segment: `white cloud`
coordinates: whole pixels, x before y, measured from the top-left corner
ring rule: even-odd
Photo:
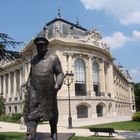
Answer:
[[[132,77],[135,77],[139,75],[140,74],[140,70],[139,72],[137,69],[134,69],[130,70],[130,73]]]
[[[130,14],[123,17],[123,19],[120,19],[120,22],[125,25],[132,24],[140,24],[140,11],[135,11],[137,12],[134,12]]]
[[[117,48],[121,47],[129,40],[131,40],[129,38],[125,36],[122,32],[117,32],[115,33],[111,36],[107,36],[102,39],[104,43],[105,41],[109,47],[112,48]]]
[[[104,1],[100,0],[97,1],[93,0],[81,0],[81,1],[84,5],[86,9],[91,10],[102,10],[104,7],[104,3],[105,5]]]
[[[111,35],[112,36],[107,36],[103,37],[102,41],[106,43],[107,43],[108,46],[112,49],[123,47],[126,43],[130,42],[134,42],[132,43],[137,42],[139,41],[140,43],[140,31],[134,30],[133,29],[131,37],[127,36],[126,36],[121,32],[116,32]]]
[[[135,42],[136,41],[138,40],[139,42],[140,38],[140,31],[133,30],[132,34],[132,38]]]
[[[113,16],[119,19],[121,23],[125,25],[134,24],[140,24],[140,0],[81,0],[81,1],[86,9],[89,10],[93,10],[104,11],[104,12]]]

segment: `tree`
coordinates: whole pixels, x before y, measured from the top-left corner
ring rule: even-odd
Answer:
[[[134,91],[135,95],[136,109],[138,111],[140,111],[140,83],[136,83],[135,85],[134,83]]]
[[[0,60],[4,59],[5,60],[14,60],[20,57],[20,53],[16,51],[12,51],[7,49],[7,47],[11,47],[11,45],[14,49],[15,47],[15,46],[19,45],[23,42],[18,42],[13,39],[14,38],[9,37],[9,35],[4,33],[0,33]]]
[[[1,95],[0,98],[0,116],[4,114],[5,114],[5,108],[4,99]]]

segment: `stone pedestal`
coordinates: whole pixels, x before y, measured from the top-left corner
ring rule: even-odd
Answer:
[[[58,139],[56,140],[69,140],[76,134],[74,133],[58,133]],[[51,135],[50,133],[37,133],[37,135],[36,140],[52,140]],[[26,140],[25,138],[24,140]]]

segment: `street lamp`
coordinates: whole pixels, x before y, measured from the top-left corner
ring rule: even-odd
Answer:
[[[68,89],[68,99],[69,107],[69,111],[68,124],[68,128],[72,128],[72,123],[71,110],[70,97],[70,88],[71,82],[72,84],[74,79],[74,75],[71,70],[69,73],[67,70],[64,76],[64,84],[67,85]]]

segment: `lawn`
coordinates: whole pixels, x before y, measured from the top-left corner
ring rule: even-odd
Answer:
[[[11,132],[0,132],[0,140],[21,140],[25,138],[25,133]],[[81,137],[75,136],[70,140],[119,140],[117,139],[116,139],[108,137]],[[137,140],[135,139],[128,139],[131,140]]]
[[[106,137],[78,137],[76,136],[71,139],[72,140],[118,140],[113,138],[112,139],[108,137],[104,138]]]
[[[0,140],[21,140],[25,137],[25,133],[9,132],[0,132]]]
[[[25,138],[25,133],[10,132],[0,132],[0,140],[21,140]],[[99,138],[93,137],[95,138],[91,137],[75,137],[77,136],[74,137],[70,140],[114,140],[116,139],[104,138]]]
[[[83,128],[87,128],[92,127],[90,128],[94,127],[93,128],[95,127],[106,128],[114,128],[116,130],[125,130],[136,131],[140,131],[140,121],[126,121],[122,122],[118,122],[110,123],[95,125],[93,125],[82,127]]]
[[[116,130],[127,130],[136,131],[140,131],[140,122],[136,121],[127,121],[123,122],[118,122],[103,124],[98,125],[94,125],[82,127],[82,128],[95,127],[103,127],[101,128],[106,127],[104,128],[110,127],[115,129]],[[9,132],[0,132],[0,140],[23,140],[21,139],[25,138],[25,133]],[[115,140],[114,138],[108,137],[78,137],[76,136],[71,139],[72,140]]]

